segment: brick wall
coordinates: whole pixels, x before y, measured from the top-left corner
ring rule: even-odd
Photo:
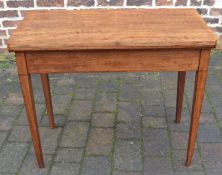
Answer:
[[[10,36],[12,32],[16,27],[20,20],[22,20],[25,12],[28,10],[47,9],[78,9],[101,8],[161,8],[181,8],[183,7],[196,8],[201,15],[208,24],[215,32],[219,37],[222,37],[222,0],[0,0],[0,52],[7,51],[7,47],[6,42]]]

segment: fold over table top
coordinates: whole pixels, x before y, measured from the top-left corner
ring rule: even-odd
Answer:
[[[11,37],[8,42],[8,47],[10,51],[33,51],[56,50],[80,50],[103,49],[142,49],[165,48],[210,48],[215,47],[216,41],[216,37],[212,31],[211,31],[197,12],[193,9],[115,9],[111,10],[99,9],[94,10],[52,10],[50,11],[46,10],[32,11],[26,13],[25,17]]]

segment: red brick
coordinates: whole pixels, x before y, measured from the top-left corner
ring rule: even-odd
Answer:
[[[8,52],[7,48],[0,48],[0,53],[8,53]]]
[[[8,29],[8,34],[11,35],[15,30],[16,29]]]
[[[19,24],[20,20],[7,20],[2,22],[4,28],[5,27],[15,27]]]
[[[123,6],[124,1],[122,0],[109,0],[111,1],[103,0],[97,0],[99,6]]]
[[[215,4],[215,0],[204,0],[204,5],[214,6],[213,5]]]
[[[150,5],[151,7],[152,3],[152,0],[128,0],[127,3],[128,6],[137,6],[146,5]]]
[[[219,18],[211,18],[205,17],[204,19],[206,23],[211,24],[215,24],[219,23]]]
[[[4,8],[4,2],[2,1],[0,1],[0,8]]]
[[[222,27],[211,27],[211,29],[215,32],[222,33]]]
[[[200,6],[202,2],[202,0],[191,0],[190,3],[191,6]]]
[[[177,6],[186,6],[187,4],[187,0],[177,0],[175,4]]]
[[[47,0],[37,0],[37,6],[44,7],[54,7],[52,6],[59,7],[63,7],[64,5],[64,0],[49,0],[51,1]]]
[[[8,0],[10,1],[6,1],[8,7],[14,8],[21,7],[34,7],[34,0],[25,0],[21,1],[15,0]]]
[[[208,9],[204,8],[198,8],[196,9],[200,15],[206,15],[208,13]]]
[[[0,11],[0,18],[9,17],[18,17],[18,11],[16,10],[7,10],[5,11]]]
[[[222,34],[219,36],[218,36],[216,49],[222,50]]]
[[[93,1],[95,0],[68,0],[68,6],[93,6],[95,2]]]
[[[210,15],[217,16],[222,15],[222,8],[212,8],[210,11]]]
[[[7,30],[1,30],[0,28],[0,37],[5,36],[7,36],[6,31]]]
[[[173,5],[173,0],[156,0],[156,5],[159,6],[166,6]]]

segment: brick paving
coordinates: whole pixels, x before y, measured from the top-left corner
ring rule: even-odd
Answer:
[[[199,134],[192,166],[187,168],[184,164],[186,153],[194,79],[194,73],[188,73],[185,92],[182,121],[180,125],[174,123],[175,113],[177,74],[172,72],[164,73],[114,73],[50,75],[51,86],[56,126],[55,130],[49,128],[41,85],[39,76],[33,75],[33,84],[41,138],[46,168],[42,169],[37,168],[22,98],[14,65],[0,73],[0,175],[71,175],[197,175],[222,175],[222,53],[212,53],[205,98],[201,116]]]

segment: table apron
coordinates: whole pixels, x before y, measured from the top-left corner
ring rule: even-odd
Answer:
[[[34,74],[37,73],[60,73],[83,72],[137,72],[172,71],[193,71],[198,70],[199,66],[200,58],[200,49],[173,49],[165,50],[110,50],[88,51],[52,51],[30,52],[26,52],[25,55],[28,73]]]

